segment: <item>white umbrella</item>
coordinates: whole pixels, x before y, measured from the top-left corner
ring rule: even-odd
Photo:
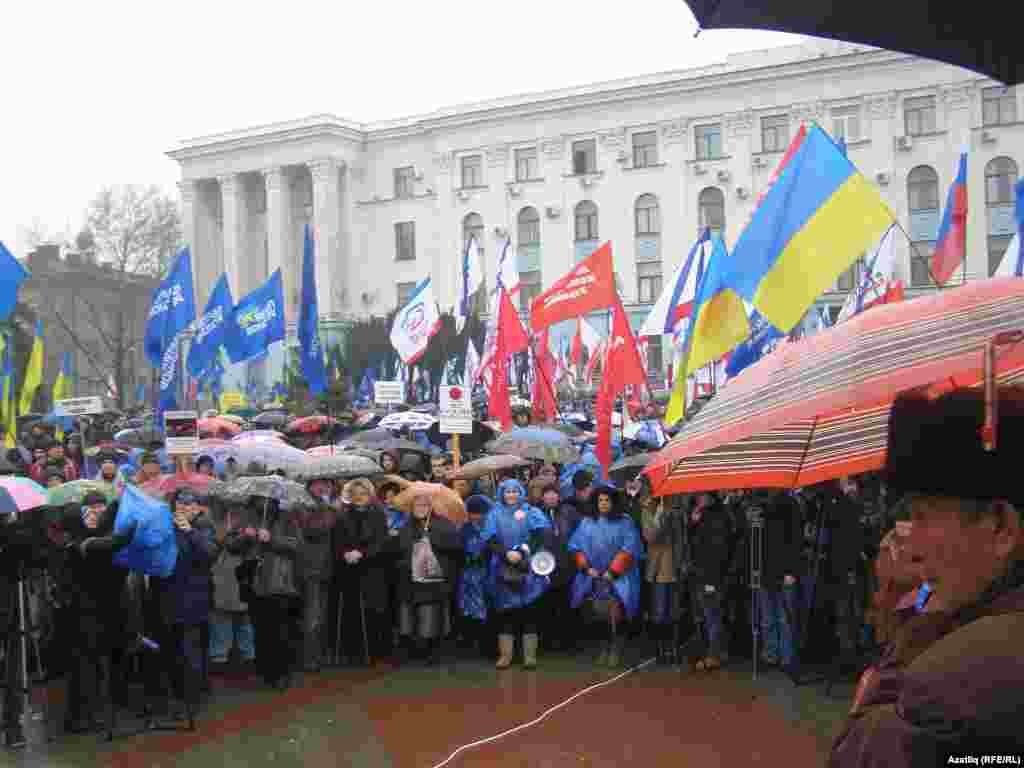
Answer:
[[[409,429],[413,431],[424,431],[430,428],[438,419],[428,414],[412,411],[391,414],[385,417],[379,422],[378,426],[386,429],[393,430]]]

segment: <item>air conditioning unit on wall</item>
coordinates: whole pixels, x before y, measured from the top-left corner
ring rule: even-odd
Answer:
[[[545,207],[546,216],[551,219],[558,218],[561,212],[560,208],[556,205],[549,205]]]
[[[763,168],[767,166],[767,161],[765,157],[757,155],[753,157],[753,161],[752,163],[754,168]]]
[[[457,195],[458,199],[464,202],[469,200],[470,194],[467,190],[458,190]]]
[[[720,183],[728,183],[731,179],[731,173],[727,170],[719,170],[717,174],[717,178]]]
[[[901,136],[896,139],[896,146],[899,151],[910,151],[913,147],[913,140],[911,136]]]
[[[736,186],[736,194],[739,199],[743,200],[748,199],[749,193],[746,187],[742,186]]]
[[[996,143],[997,139],[996,134],[991,131],[986,130],[981,132],[981,139],[982,143],[988,144],[992,144]]]
[[[695,175],[702,175],[706,173],[706,168],[700,163],[694,163],[693,168]]]

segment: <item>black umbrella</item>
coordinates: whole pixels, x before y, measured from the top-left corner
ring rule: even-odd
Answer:
[[[476,453],[482,450],[485,443],[495,439],[497,433],[490,427],[479,421],[473,421],[473,433],[460,435],[460,453]],[[447,445],[451,435],[442,435],[440,431],[440,422],[436,422],[426,432],[426,436],[431,443],[438,445]]]
[[[653,452],[643,452],[626,457],[612,464],[608,471],[610,478],[619,483],[624,483],[634,479],[638,476],[647,465],[654,454]]]
[[[994,22],[992,15],[953,3],[930,0],[904,0],[900,4],[881,0],[862,0],[854,3],[829,0],[808,3],[803,0],[686,0],[702,29],[738,28],[771,30],[834,39],[908,53],[966,68],[1010,85],[1024,82],[1024,60],[1019,51],[1019,24]]]
[[[259,428],[282,429],[292,420],[287,412],[279,411],[264,411],[258,415],[252,420],[252,424]]]

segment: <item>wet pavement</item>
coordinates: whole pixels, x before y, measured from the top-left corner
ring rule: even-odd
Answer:
[[[369,670],[335,670],[305,677],[301,685],[282,693],[265,689],[252,678],[214,677],[214,690],[196,732],[131,734],[142,722],[125,719],[114,744],[101,744],[96,735],[69,736],[49,744],[41,743],[40,721],[32,724],[28,749],[0,753],[0,765],[55,768],[177,768],[181,766],[273,766],[277,768],[332,766],[363,768],[433,768],[463,744],[490,736],[530,720],[584,688],[615,675],[595,668],[588,657],[546,656],[537,671],[511,670],[500,674],[483,660],[456,660],[434,668],[378,666]],[[823,683],[798,687],[774,670],[752,683],[749,665],[737,665],[705,677],[651,666],[580,698],[533,727],[489,745],[466,752],[447,764],[453,768],[505,766],[601,768],[629,764],[651,767],[689,765],[705,767],[746,764],[821,766],[830,742],[846,711],[852,686],[840,686],[826,699]],[[52,696],[55,714],[60,708],[59,695]]]

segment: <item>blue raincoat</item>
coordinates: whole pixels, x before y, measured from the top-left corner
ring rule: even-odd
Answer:
[[[641,581],[638,565],[643,555],[641,540],[637,527],[627,515],[616,518],[586,518],[581,521],[569,542],[569,551],[573,556],[582,551],[591,567],[602,573],[608,569],[619,552],[624,551],[632,556],[633,564],[627,572],[611,583],[616,595],[623,604],[627,618],[633,618],[639,613]],[[596,580],[581,571],[575,575],[571,590],[571,607],[575,609],[585,600],[592,596]]]
[[[482,621],[487,619],[487,598],[488,553],[486,545],[482,538],[483,527],[478,528],[471,522],[466,522],[460,530],[465,557],[457,594],[458,607],[461,615]]]
[[[486,519],[481,535],[481,542],[486,545],[493,541],[498,542],[504,552],[529,543],[531,535],[551,528],[550,520],[540,511],[526,502],[526,492],[519,480],[507,479],[499,485],[497,495],[498,500]],[[550,583],[548,578],[539,576],[528,570],[522,588],[516,588],[506,585],[501,579],[504,556],[491,552],[490,558],[489,580],[496,610],[501,611],[524,607],[536,601],[547,589]],[[520,491],[519,501],[515,507],[508,507],[504,502],[505,491],[510,488],[516,488]],[[522,520],[516,519],[516,513],[522,513]]]

